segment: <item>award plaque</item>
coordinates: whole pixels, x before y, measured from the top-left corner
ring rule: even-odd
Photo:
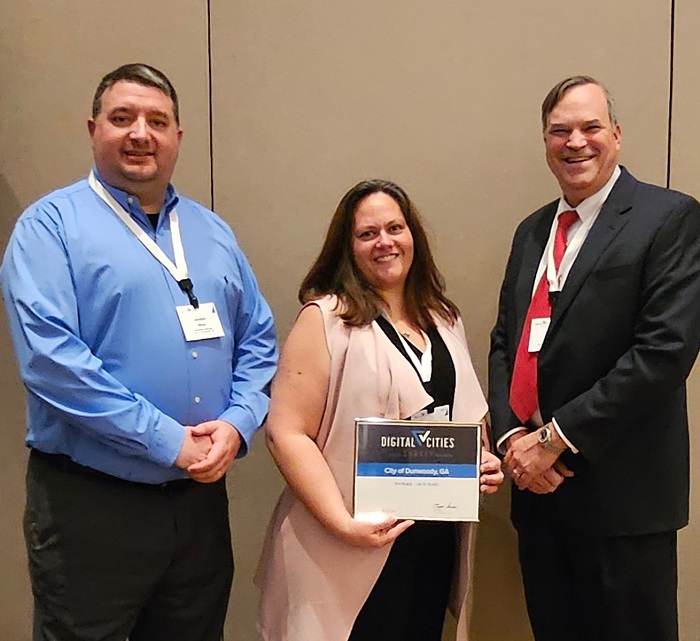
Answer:
[[[355,420],[355,445],[353,509],[355,518],[367,520],[381,520],[382,515],[392,515],[399,519],[455,521],[478,521],[479,509],[479,473],[481,453],[481,425],[469,423],[362,418]]]

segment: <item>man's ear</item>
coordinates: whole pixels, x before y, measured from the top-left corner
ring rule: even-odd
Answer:
[[[622,131],[620,126],[618,122],[613,129],[613,134],[616,140],[618,150],[620,149],[622,137]]]

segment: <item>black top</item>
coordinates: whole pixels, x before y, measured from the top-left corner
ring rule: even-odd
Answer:
[[[376,319],[378,324],[392,343],[404,356],[410,363],[423,385],[427,393],[434,398],[434,402],[424,408],[427,412],[432,412],[437,407],[449,405],[449,417],[451,420],[454,401],[456,375],[453,361],[444,341],[435,327],[430,327],[427,332],[432,347],[432,371],[431,380],[423,383],[419,373],[406,350],[396,329],[385,317],[381,316]],[[422,352],[409,341],[405,341],[420,359]]]

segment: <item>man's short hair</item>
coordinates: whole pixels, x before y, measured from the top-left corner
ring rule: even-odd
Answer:
[[[543,131],[546,131],[549,116],[558,103],[562,100],[566,93],[574,87],[591,84],[598,86],[602,89],[606,98],[609,118],[612,126],[616,126],[618,122],[614,101],[612,96],[606,87],[600,82],[591,76],[581,75],[566,78],[555,85],[549,92],[543,101],[541,110]]]
[[[141,63],[132,63],[123,65],[104,76],[98,86],[93,99],[92,112],[92,117],[96,118],[101,110],[103,93],[118,82],[123,81],[132,82],[143,85],[157,88],[172,100],[175,120],[179,126],[179,107],[177,95],[175,88],[163,72],[151,66]]]

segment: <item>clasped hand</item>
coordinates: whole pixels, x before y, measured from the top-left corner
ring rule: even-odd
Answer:
[[[238,431],[230,424],[221,420],[203,422],[196,426],[185,426],[185,440],[175,463],[177,467],[186,470],[191,478],[202,483],[212,483],[222,478],[238,453],[243,440]]]
[[[520,490],[529,490],[538,494],[553,493],[565,479],[575,475],[559,458],[559,454],[547,450],[540,444],[537,432],[527,433],[523,431],[512,435],[508,440],[508,448],[504,461],[505,469]]]

